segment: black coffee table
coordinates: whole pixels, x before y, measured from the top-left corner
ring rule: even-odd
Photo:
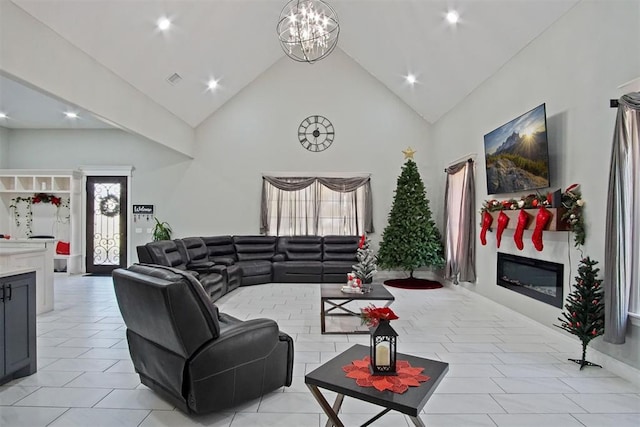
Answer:
[[[386,390],[381,392],[372,387],[359,387],[354,379],[346,377],[342,367],[350,365],[352,361],[363,358],[369,354],[369,347],[361,345],[355,345],[305,376],[305,383],[329,419],[326,426],[345,427],[337,416],[345,395],[386,408],[361,426],[368,426],[382,416],[392,410],[408,415],[417,427],[426,427],[419,417],[419,413],[422,409],[448,371],[448,363],[397,353],[397,360],[407,360],[414,367],[424,367],[423,375],[429,376],[431,379],[417,387],[410,387],[405,393],[399,394]],[[319,388],[329,390],[337,393],[336,399],[332,407],[322,394]]]
[[[321,334],[368,334],[369,330],[329,331],[326,330],[326,317],[339,316],[348,316],[360,318],[360,313],[349,309],[346,305],[354,301],[385,301],[384,307],[388,306],[396,299],[382,284],[363,285],[370,286],[371,291],[364,293],[345,293],[341,291],[341,285],[337,284],[321,284]]]

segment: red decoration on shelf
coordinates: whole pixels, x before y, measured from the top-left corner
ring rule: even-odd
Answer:
[[[55,196],[55,195],[51,194],[41,193],[36,193],[32,198],[32,202],[33,204],[42,203],[50,203],[58,207],[59,207],[62,201],[61,198]]]
[[[373,387],[380,391],[388,390],[397,393],[401,394],[407,391],[410,386],[419,387],[421,383],[430,380],[429,376],[422,375],[424,368],[420,367],[412,367],[408,361],[399,359],[396,363],[396,367],[398,375],[394,376],[372,376],[369,369],[370,363],[370,359],[367,355],[363,360],[354,360],[351,365],[344,366],[342,369],[346,372],[346,377],[355,379],[357,384],[362,387]]]

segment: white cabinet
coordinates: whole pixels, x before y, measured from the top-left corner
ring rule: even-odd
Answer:
[[[35,305],[36,313],[40,314],[54,309],[54,290],[53,263],[54,241],[10,241],[6,242],[0,241],[0,272],[15,269],[27,269],[35,272],[35,286],[36,284]]]
[[[78,273],[82,271],[81,255],[82,251],[81,208],[82,193],[81,189],[82,175],[78,170],[20,170],[0,169],[0,234],[11,236],[11,239],[28,239],[29,234],[51,236],[55,239],[69,242],[71,254],[67,256],[62,256],[67,262],[67,271],[71,273]],[[60,199],[64,202],[58,207],[48,202],[32,203],[28,209],[26,199],[30,199],[43,192],[47,197],[55,197]]]

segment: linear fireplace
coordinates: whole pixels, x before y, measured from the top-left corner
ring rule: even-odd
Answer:
[[[559,308],[563,306],[563,276],[564,265],[551,262],[517,256],[498,252],[497,275],[497,284],[501,286]]]

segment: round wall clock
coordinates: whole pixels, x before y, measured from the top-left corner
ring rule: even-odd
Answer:
[[[325,117],[318,115],[314,115],[308,117],[302,121],[299,127],[298,132],[299,141],[304,148],[313,152],[318,152],[326,150],[332,143],[334,138],[335,132],[332,123]]]

